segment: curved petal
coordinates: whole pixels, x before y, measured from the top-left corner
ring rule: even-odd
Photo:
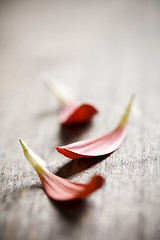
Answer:
[[[60,122],[63,124],[74,124],[88,122],[94,115],[98,113],[98,110],[93,106],[89,104],[85,104],[79,105],[71,103],[66,105],[62,109],[59,116],[60,118]]]
[[[65,124],[79,124],[87,122],[96,114],[98,113],[98,110],[93,106],[89,104],[78,104],[67,90],[67,88],[62,84],[61,84],[54,79],[52,79],[52,81],[48,79],[48,81],[46,81],[46,84],[51,93],[60,101],[62,107],[59,115],[60,123]]]
[[[41,181],[45,190],[45,191],[49,197],[55,200],[60,201],[67,201],[81,199],[87,198],[88,196],[102,186],[104,182],[104,179],[100,176],[94,176],[89,183],[85,184],[77,183],[61,178],[51,173],[47,176],[40,176]]]
[[[72,200],[83,199],[87,197],[92,193],[98,189],[103,185],[104,181],[103,177],[102,177],[98,175],[93,177],[90,182],[86,184],[73,182],[55,175],[48,170],[44,165],[44,161],[35,154],[32,150],[27,147],[25,143],[21,140],[20,141],[20,142],[24,152],[24,154],[29,161],[37,172],[41,181],[45,191],[49,197],[55,200],[60,201],[68,201]]]

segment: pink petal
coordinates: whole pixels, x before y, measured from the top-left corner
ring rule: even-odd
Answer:
[[[55,79],[50,80],[49,81],[50,77],[46,77],[49,79],[46,82],[46,84],[48,88],[55,97],[59,100],[62,105],[62,108],[59,115],[60,121],[60,123],[65,124],[78,124],[87,122],[98,112],[96,108],[93,106],[89,104],[77,104],[77,101],[74,100],[69,93],[64,85],[56,81]]]
[[[80,105],[75,103],[72,103],[65,105],[62,109],[60,113],[60,122],[63,124],[75,124],[87,122],[96,114],[98,113],[97,109],[93,106],[89,104],[84,104]]]
[[[24,152],[24,154],[36,171],[41,181],[45,191],[48,196],[53,199],[59,201],[68,201],[82,199],[86,198],[92,193],[101,187],[104,183],[104,178],[100,176],[94,176],[89,183],[86,184],[73,182],[55,175],[48,170],[45,166],[45,165],[44,161],[35,154],[32,150],[27,147],[25,143],[21,140],[20,141],[20,142]]]
[[[55,200],[60,201],[68,201],[82,199],[86,198],[92,193],[101,187],[103,186],[104,180],[101,176],[94,176],[89,183],[85,184],[77,183],[62,178],[50,173],[50,175],[46,176],[39,176],[40,178],[45,191],[49,197]]]
[[[88,157],[93,157],[106,155],[114,151],[119,148],[124,139],[126,131],[126,129],[127,128],[123,127],[115,130],[114,131],[99,138],[91,139],[89,140],[79,141],[75,143],[69,144],[65,146],[59,147],[57,147],[57,151],[67,157],[76,159]]]

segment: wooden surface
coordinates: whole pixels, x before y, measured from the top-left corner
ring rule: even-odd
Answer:
[[[0,8],[0,152],[0,239],[13,240],[48,240],[52,239],[61,240],[86,239],[111,240],[160,240],[160,137],[160,116],[159,112],[160,92],[160,1],[127,0],[89,1],[47,1],[0,1]],[[38,177],[23,155],[18,138],[23,139],[38,155],[45,159],[50,170],[60,176],[79,182],[86,182],[95,174],[101,174],[107,179],[104,187],[92,195],[85,201],[76,203],[71,206],[58,204],[48,198],[42,188]],[[136,94],[134,105],[127,133],[127,138],[119,150],[102,160],[69,160],[61,155],[55,150],[57,146],[77,140],[98,136],[112,130],[117,124],[132,93]],[[99,113],[90,124],[78,127],[61,127],[58,121],[59,103],[51,97],[44,85],[42,79],[43,72],[48,72],[72,88],[79,101],[92,103],[99,109]]]

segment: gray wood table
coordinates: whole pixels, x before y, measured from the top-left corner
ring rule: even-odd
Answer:
[[[159,112],[160,92],[160,1],[152,0],[146,0],[80,1],[48,1],[0,1],[0,8],[0,172],[0,239],[13,240],[48,240],[52,239],[59,240],[88,239],[107,240],[160,240],[160,137],[160,116]],[[105,186],[84,201],[71,204],[59,204],[49,199],[44,192],[38,176],[24,157],[19,141],[21,137],[38,155],[45,159],[48,167],[52,172],[62,177],[79,182],[87,182],[94,174],[100,174],[106,178]],[[56,150],[57,146],[83,139],[99,136],[112,130],[118,122],[133,92],[136,94],[125,141],[119,149],[108,157],[101,159],[70,160],[59,154]],[[46,71],[73,89],[77,99],[82,103],[87,102],[93,104],[99,109],[99,113],[90,124],[77,127],[61,127],[58,120],[59,104],[47,91],[42,80],[42,76]]]

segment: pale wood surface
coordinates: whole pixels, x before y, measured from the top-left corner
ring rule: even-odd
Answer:
[[[61,240],[83,239],[114,240],[160,240],[160,142],[159,138],[160,126],[160,116],[159,111],[160,93],[160,1],[127,0],[107,1],[51,1],[0,1],[0,155],[0,239],[13,240],[29,239],[48,240],[52,239]],[[59,175],[80,182],[86,182],[95,174],[101,174],[107,179],[104,187],[89,197],[86,201],[77,203],[73,206],[60,205],[51,200],[45,195],[37,175],[24,157],[18,139],[23,139],[35,152],[45,159],[50,170]],[[109,131],[116,126],[132,93],[136,94],[134,105],[127,133],[127,137],[120,149],[105,159],[85,160],[70,160],[57,153],[55,148],[60,145],[74,141],[100,135]],[[61,127],[58,121],[58,102],[51,97],[44,86],[41,76],[45,72],[49,72],[72,88],[81,102],[89,102],[95,104],[100,111],[91,123],[77,128]]]

